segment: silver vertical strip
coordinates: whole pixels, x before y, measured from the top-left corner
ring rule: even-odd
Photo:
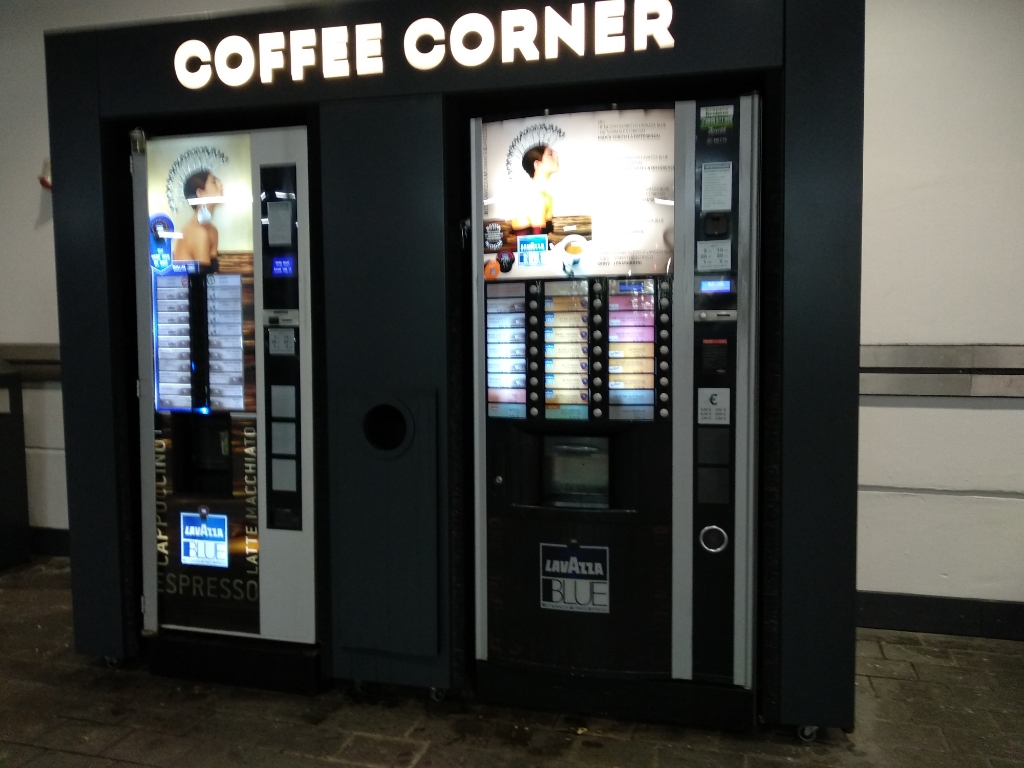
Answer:
[[[753,675],[754,582],[755,566],[755,532],[757,433],[757,382],[758,202],[759,101],[757,96],[743,96],[740,101],[739,131],[739,211],[737,252],[738,306],[735,426],[736,444],[736,493],[734,539],[734,636],[733,683],[739,686],[751,688]]]
[[[476,637],[476,659],[488,660],[487,570],[486,447],[485,403],[484,307],[482,266],[483,262],[483,167],[482,120],[474,117],[471,121],[471,167],[472,185],[471,230],[473,326],[472,331],[473,351],[474,490]]]
[[[672,336],[674,345],[672,353],[672,606],[672,678],[692,680],[693,596],[693,425],[694,289],[693,284],[695,249],[695,152],[696,102],[678,102],[675,107],[675,190],[674,221],[675,238]]]
[[[153,282],[150,258],[147,156],[145,151],[133,151],[131,158],[133,178],[133,209],[134,213],[138,363],[138,388],[141,510],[142,560],[142,589],[144,601],[143,630],[154,633],[158,628],[156,490],[155,445],[155,372],[153,306]]]

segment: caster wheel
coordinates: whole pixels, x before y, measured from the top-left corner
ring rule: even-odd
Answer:
[[[797,735],[800,740],[807,743],[813,742],[817,739],[818,730],[818,726],[805,726],[807,725],[797,727]]]
[[[117,669],[121,668],[122,664],[122,660],[118,658],[108,656],[103,659],[105,666],[109,669]]]
[[[429,695],[431,700],[437,703],[442,702],[445,698],[447,693],[447,689],[431,687],[429,691]]]

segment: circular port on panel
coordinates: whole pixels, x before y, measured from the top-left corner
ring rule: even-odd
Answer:
[[[537,285],[534,284],[529,286],[529,290],[530,294],[535,295],[538,293],[538,289]]]
[[[718,553],[723,551],[728,546],[729,540],[728,536],[724,530],[717,526],[707,526],[701,530],[699,537],[699,541],[702,547],[707,551],[711,553]]]
[[[376,450],[387,451],[393,451],[402,445],[408,432],[408,425],[405,415],[396,407],[387,403],[376,405],[369,410],[364,417],[362,426],[365,438]]]

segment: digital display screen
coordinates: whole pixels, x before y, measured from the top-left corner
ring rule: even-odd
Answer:
[[[293,277],[295,273],[295,257],[290,255],[288,256],[272,257],[271,266],[271,277]]]
[[[731,292],[731,280],[701,280],[700,287],[701,293],[712,293]]]
[[[644,291],[644,284],[641,282],[627,282],[619,281],[619,292],[622,293],[632,292],[639,293]]]

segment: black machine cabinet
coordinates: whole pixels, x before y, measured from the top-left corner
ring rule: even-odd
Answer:
[[[19,373],[6,371],[0,362],[0,570],[30,561],[29,523],[24,424],[21,378]]]

